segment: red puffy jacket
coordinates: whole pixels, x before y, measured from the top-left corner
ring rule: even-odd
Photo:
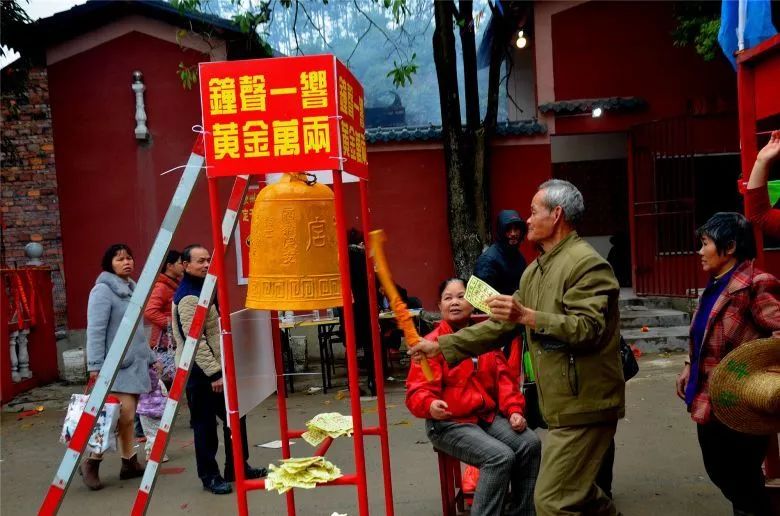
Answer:
[[[157,278],[144,311],[144,317],[147,322],[151,324],[150,343],[151,348],[157,347],[161,334],[166,331],[171,318],[173,296],[178,286],[177,282],[164,274],[160,273]]]
[[[471,360],[465,360],[451,368],[440,354],[428,361],[434,375],[434,380],[426,381],[420,365],[412,363],[407,379],[406,404],[412,414],[420,418],[431,418],[429,410],[432,402],[438,399],[445,400],[452,415],[450,420],[465,423],[475,423],[479,421],[492,422],[498,410],[507,418],[514,412],[523,414],[525,400],[518,388],[518,378],[512,375],[503,354],[497,350],[479,356],[476,364]],[[442,320],[436,329],[424,338],[435,342],[439,336],[453,333],[448,323]]]

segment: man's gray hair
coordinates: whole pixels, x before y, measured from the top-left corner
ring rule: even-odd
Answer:
[[[551,211],[557,206],[561,206],[564,214],[564,218],[570,225],[576,225],[581,219],[585,210],[583,197],[580,191],[571,183],[567,181],[558,179],[553,179],[545,182],[539,186],[538,191],[545,190],[543,202]]]

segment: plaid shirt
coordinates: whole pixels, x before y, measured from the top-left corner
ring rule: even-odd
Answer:
[[[710,421],[712,409],[709,394],[709,376],[726,354],[743,343],[756,339],[772,336],[780,337],[780,281],[772,275],[755,268],[753,260],[743,262],[737,266],[726,288],[717,300],[708,319],[699,359],[699,388],[689,408],[693,420],[702,425]],[[693,337],[689,340],[690,354],[693,354]]]

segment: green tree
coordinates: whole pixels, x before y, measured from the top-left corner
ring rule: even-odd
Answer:
[[[720,20],[721,2],[684,1],[674,3],[674,16],[677,24],[671,34],[676,47],[693,46],[698,54],[706,61],[712,61],[719,53],[718,36],[720,28]]]
[[[3,48],[2,52],[4,57],[8,58],[13,50],[20,52],[20,57],[14,62],[13,66],[6,67],[3,71],[3,90],[19,94],[24,94],[28,73],[31,66],[33,53],[29,43],[24,35],[24,26],[32,21],[20,3],[16,0],[1,0],[0,5],[0,44]]]

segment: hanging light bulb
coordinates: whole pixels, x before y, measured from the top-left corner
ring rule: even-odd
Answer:
[[[518,49],[522,49],[526,47],[528,43],[528,42],[527,38],[525,38],[523,29],[518,32],[518,37],[516,41],[516,45]]]
[[[592,117],[594,118],[598,118],[602,116],[603,114],[603,110],[601,107],[597,107],[592,110]]]

